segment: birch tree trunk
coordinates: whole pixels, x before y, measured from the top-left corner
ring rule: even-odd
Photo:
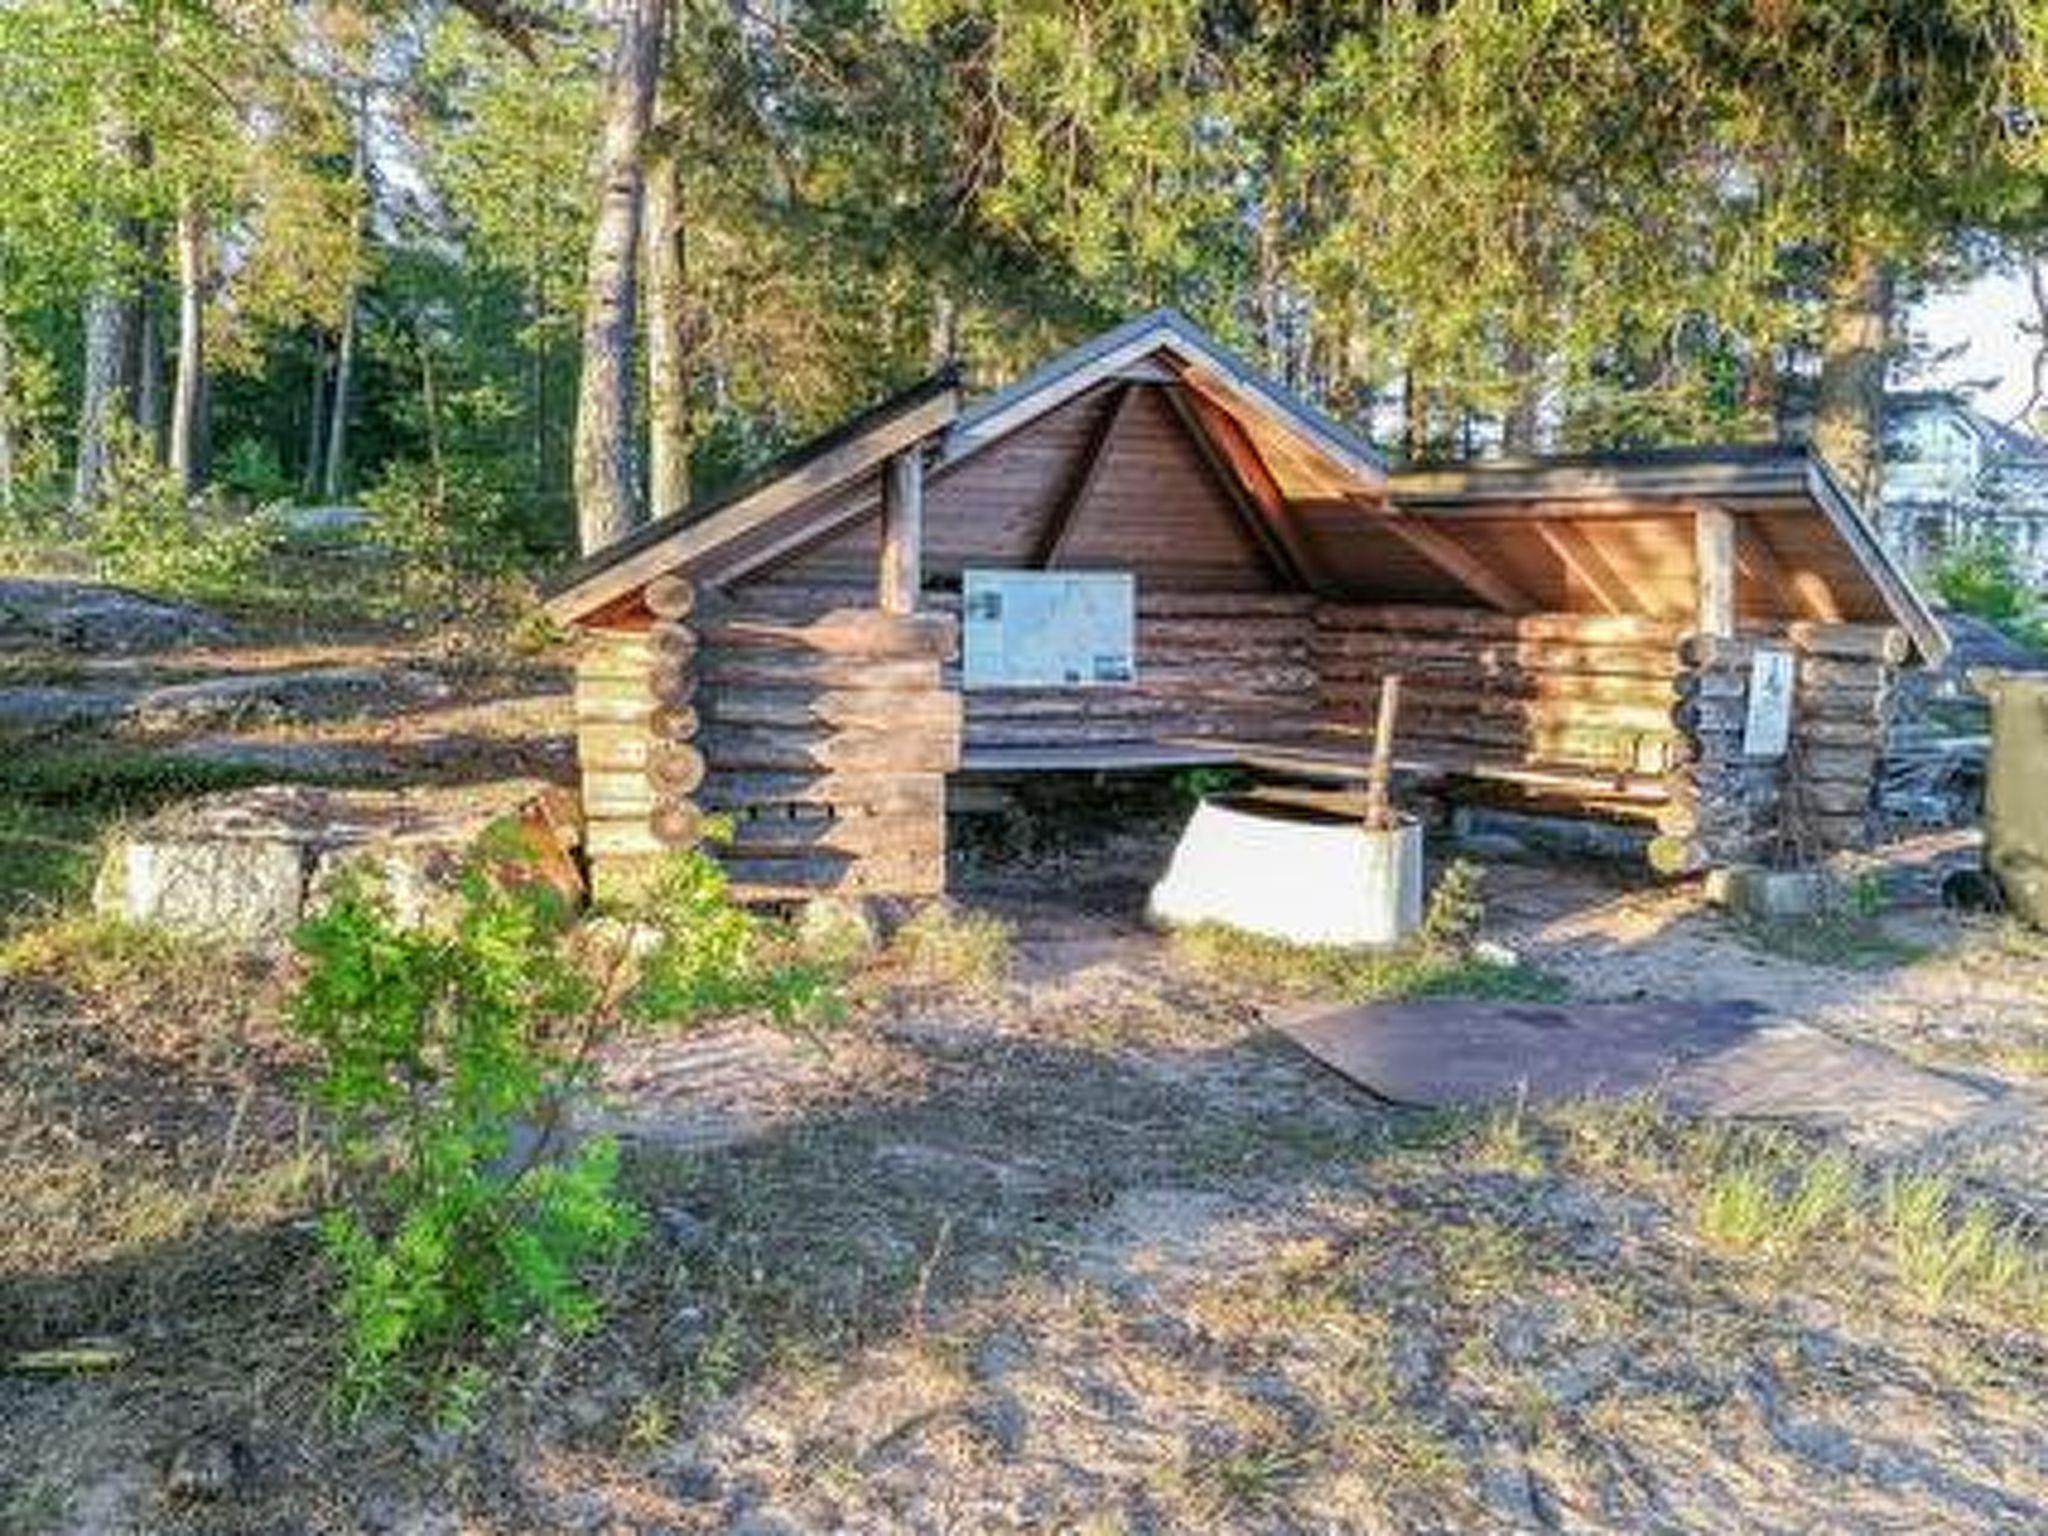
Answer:
[[[347,431],[358,316],[358,300],[352,292],[345,305],[338,341],[329,404],[330,411],[322,481],[322,496],[330,503],[342,495],[347,446]]]
[[[309,501],[321,486],[322,445],[327,425],[326,404],[327,360],[325,340],[316,329],[313,338],[313,350],[302,480],[302,495]]]
[[[1831,285],[1823,329],[1821,368],[1812,445],[1869,515],[1875,517],[1881,485],[1882,412],[1889,349],[1893,290],[1892,275],[1879,255],[1866,246],[1852,246],[1843,258]]]
[[[342,495],[346,465],[347,432],[360,305],[359,286],[352,282],[343,310],[329,400],[329,420],[321,485],[324,499],[332,503]],[[364,200],[368,201],[368,111],[367,86],[358,87],[351,155],[351,175]],[[364,217],[359,209],[355,234],[358,247],[363,237]]]
[[[680,164],[672,142],[664,142],[648,157],[645,173],[642,241],[647,303],[646,348],[649,441],[648,512],[655,519],[681,511],[689,500],[691,436],[689,390],[693,338],[686,263],[686,236]]]
[[[176,228],[179,281],[178,345],[167,459],[172,472],[187,498],[197,494],[204,479],[206,454],[204,304],[209,279],[206,217],[196,198],[188,193],[180,200]]]
[[[618,40],[609,70],[601,138],[599,196],[588,261],[574,450],[574,474],[580,547],[587,555],[612,544],[645,520],[635,475],[633,365],[638,301],[636,271],[642,211],[643,159],[657,83],[666,0],[618,0]]]

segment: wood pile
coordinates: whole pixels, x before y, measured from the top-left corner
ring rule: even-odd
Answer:
[[[815,597],[752,594],[703,618],[698,743],[709,770],[698,796],[705,807],[731,820],[732,837],[718,852],[741,895],[758,901],[816,894],[931,895],[943,891],[946,857],[944,777],[959,764],[962,737],[960,697],[943,686],[942,670],[957,650],[957,623],[947,615],[883,613],[872,608],[820,608]]]
[[[1676,624],[1630,616],[1549,614],[1505,615],[1472,609],[1324,604],[1315,610],[1312,643],[1323,720],[1339,727],[1362,728],[1371,717],[1384,676],[1403,677],[1402,729],[1397,751],[1404,758],[1644,779],[1659,779],[1684,758],[1686,739],[1673,713],[1682,669],[1675,653]]]

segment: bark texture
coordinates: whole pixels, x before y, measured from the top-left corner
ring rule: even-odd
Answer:
[[[645,521],[645,509],[637,484],[633,446],[634,400],[634,346],[638,306],[637,261],[642,212],[643,162],[658,77],[666,0],[618,0],[618,38],[609,71],[601,137],[599,197],[588,262],[574,451],[574,474],[580,547],[587,554],[611,545]]]
[[[689,500],[691,435],[689,387],[694,338],[687,280],[685,216],[682,201],[681,168],[672,145],[663,143],[648,157],[643,204],[643,250],[648,312],[646,331],[649,449],[648,497],[650,515],[658,518],[681,511]]]
[[[96,508],[104,492],[111,465],[113,431],[132,404],[135,389],[140,315],[134,295],[122,284],[107,282],[95,290],[88,299],[84,318],[83,377],[71,506],[74,517],[82,517]]]
[[[204,306],[210,280],[205,212],[189,194],[180,201],[176,230],[179,283],[178,345],[167,457],[170,469],[187,497],[197,494],[205,476],[207,454],[205,400]]]
[[[1877,252],[1854,246],[1843,256],[1831,286],[1823,334],[1821,368],[1812,444],[1863,508],[1874,514],[1881,486],[1881,438],[1883,399],[1889,351],[1893,289],[1891,273]]]

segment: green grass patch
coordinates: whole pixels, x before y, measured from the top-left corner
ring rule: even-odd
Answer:
[[[1172,940],[1177,954],[1198,971],[1257,990],[1354,1002],[1411,997],[1450,996],[1512,1001],[1556,1002],[1569,995],[1563,979],[1522,963],[1498,964],[1477,958],[1459,948],[1421,940],[1385,950],[1299,945],[1251,934],[1220,924],[1199,924],[1176,930]]]
[[[1845,906],[1825,910],[1813,916],[1771,919],[1737,918],[1730,925],[1747,945],[1778,957],[1802,963],[1868,971],[1892,969],[1919,961],[1929,954],[1927,947],[1899,939],[1887,931],[1877,915]]]
[[[0,750],[0,933],[78,906],[90,892],[106,834],[116,826],[196,795],[277,780],[277,771],[252,765],[215,765],[102,742],[71,742]]]

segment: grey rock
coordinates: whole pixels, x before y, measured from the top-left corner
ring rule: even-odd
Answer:
[[[175,1501],[215,1502],[232,1494],[243,1480],[247,1452],[238,1442],[217,1433],[201,1433],[188,1437],[176,1446],[166,1467],[164,1482],[166,1494]]]
[[[400,921],[428,922],[447,905],[468,851],[487,825],[545,800],[552,787],[531,779],[451,790],[341,791],[295,786],[269,786],[200,798],[125,831],[108,848],[95,888],[94,905],[103,914],[207,938],[255,944],[277,943],[348,878],[365,879],[386,897]]]
[[[997,1329],[980,1340],[973,1349],[968,1364],[969,1376],[976,1382],[985,1385],[996,1381],[1029,1364],[1032,1352],[1029,1343],[1015,1330],[1006,1327]]]
[[[966,1409],[965,1417],[969,1425],[992,1445],[1003,1459],[1013,1462],[1023,1455],[1028,1436],[1028,1417],[1021,1403],[1009,1392],[997,1390],[985,1393]]]
[[[118,587],[75,581],[19,578],[0,580],[0,648],[52,647],[96,651],[154,651],[182,646],[217,643],[232,637],[232,627],[219,615],[193,604],[154,598]]]

